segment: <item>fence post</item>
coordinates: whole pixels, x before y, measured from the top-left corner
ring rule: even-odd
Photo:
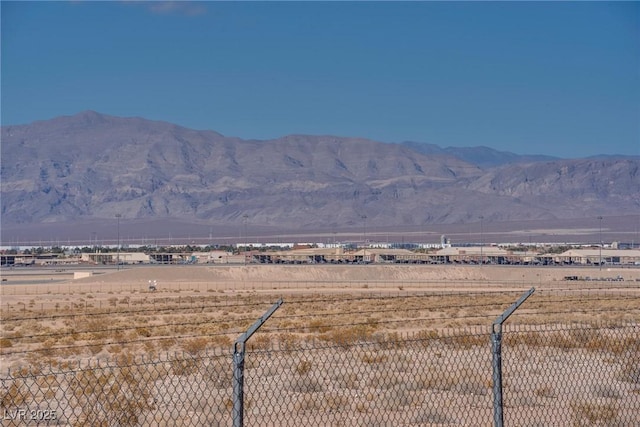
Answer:
[[[244,382],[244,362],[246,342],[284,302],[281,297],[265,314],[261,317],[244,333],[234,342],[233,365],[233,406],[232,411],[233,427],[243,427],[244,392],[243,388]]]
[[[513,312],[530,296],[534,293],[535,289],[532,287],[494,321],[492,325],[492,330],[491,337],[493,358],[492,362],[493,372],[493,386],[494,408],[494,427],[503,427],[503,410],[502,387],[502,359],[501,355],[502,345],[502,325]]]

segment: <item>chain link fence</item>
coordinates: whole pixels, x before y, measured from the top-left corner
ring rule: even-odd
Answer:
[[[97,362],[64,369],[47,369],[41,370],[23,369],[1,378],[2,426],[47,425],[94,426],[212,426],[229,424],[230,405],[231,361],[227,354],[207,352],[199,355],[174,354],[152,361],[125,357],[106,362]]]
[[[443,332],[425,331],[403,336],[367,337],[366,341],[350,339],[312,340],[275,340],[267,344],[248,346],[244,369],[244,426],[346,425],[351,426],[374,426],[493,425],[492,354],[489,328]],[[2,376],[0,394],[3,426],[45,425],[94,426],[232,426],[233,390],[232,352],[203,351],[196,354],[172,354],[153,360],[126,357],[62,368],[21,369]],[[503,373],[504,424],[521,426],[574,425],[640,426],[640,324],[629,323],[614,325],[504,326],[502,363]]]
[[[301,343],[297,346],[255,351],[248,354],[245,380],[247,407],[245,414],[245,425],[274,425],[285,426],[318,425],[387,426],[448,424],[453,425],[478,425],[479,420],[491,420],[491,356],[488,332],[459,334],[443,337],[422,334],[386,341],[359,343]]]
[[[640,426],[640,325],[636,323],[620,325],[550,325],[534,327],[510,326],[505,327],[503,350],[504,410],[505,425],[573,425],[578,426],[601,425],[624,427],[622,426]]]

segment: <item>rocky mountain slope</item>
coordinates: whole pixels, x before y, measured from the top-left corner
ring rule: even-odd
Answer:
[[[513,153],[495,150],[485,146],[475,147],[452,147],[442,148],[434,144],[407,141],[402,144],[420,153],[430,155],[450,155],[483,168],[490,168],[503,165],[517,163],[524,163],[544,161],[554,161],[559,159],[551,156],[537,155],[518,155]]]
[[[242,140],[210,131],[191,130],[168,123],[135,118],[121,118],[84,111],[77,115],[24,125],[3,127],[1,132],[2,224],[49,223],[113,218],[117,212],[130,219],[178,218],[187,221],[224,225],[241,223],[246,216],[255,224],[300,229],[304,227],[330,228],[360,225],[364,220],[373,226],[412,225],[474,221],[481,215],[488,221],[499,221],[632,214],[640,210],[640,158],[561,159],[516,157],[501,166],[488,167],[486,149],[477,164],[473,164],[473,151],[419,150],[410,144],[390,144],[355,138],[295,135],[266,141]]]

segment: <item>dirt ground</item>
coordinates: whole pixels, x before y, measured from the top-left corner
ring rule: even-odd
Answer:
[[[369,327],[379,333],[412,333],[428,330],[487,325],[530,287],[536,287],[535,297],[519,311],[521,321],[536,324],[571,321],[620,320],[640,320],[640,268],[599,269],[595,268],[393,265],[334,266],[278,265],[197,266],[151,266],[129,267],[121,270],[100,268],[24,269],[3,270],[0,307],[3,367],[22,363],[29,352],[46,350],[63,358],[93,357],[97,351],[88,351],[87,345],[97,342],[105,354],[115,352],[113,342],[132,342],[127,348],[136,353],[152,347],[152,353],[164,349],[178,350],[185,344],[175,340],[209,336],[207,346],[227,346],[280,297],[286,303],[270,323],[277,341],[292,333],[301,339],[326,332],[357,333]],[[565,276],[589,277],[591,280],[564,280]],[[92,276],[73,280],[78,271]],[[185,324],[183,328],[167,327],[176,323]],[[149,282],[156,284],[156,292],[149,289]],[[171,340],[173,346],[157,344]]]
[[[425,290],[431,289],[446,290],[472,289],[476,291],[496,289],[527,289],[531,287],[554,288],[622,287],[627,288],[640,287],[640,268],[589,268],[482,266],[367,265],[361,266],[341,266],[244,265],[240,266],[152,266],[130,267],[121,270],[109,269],[76,269],[93,275],[79,279],[73,279],[74,268],[66,267],[64,271],[48,270],[3,270],[2,275],[4,281],[1,288],[2,303],[13,303],[34,295],[46,294],[50,296],[69,291],[94,293],[119,291],[148,292],[150,281],[156,281],[158,291],[182,291],[210,289],[228,291],[252,290],[287,291],[296,290],[317,291],[337,291],[362,289],[361,285],[368,284],[368,288],[397,290],[400,285],[406,289]],[[566,276],[589,277],[590,281],[567,281],[562,279]],[[625,280],[621,282],[611,280],[619,277]]]
[[[59,407],[72,387],[89,402],[114,403],[113,414],[127,407],[137,414],[140,425],[181,425],[173,418],[165,423],[165,408],[175,406],[184,426],[195,416],[201,417],[194,425],[228,425],[231,387],[230,353],[234,341],[278,299],[285,302],[250,341],[246,375],[249,425],[398,425],[484,425],[478,420],[491,420],[491,366],[488,332],[493,321],[530,287],[537,290],[507,322],[514,332],[507,335],[507,361],[521,361],[507,366],[508,421],[515,425],[638,425],[637,411],[626,410],[637,403],[637,325],[640,320],[640,268],[593,268],[399,265],[254,265],[142,266],[122,269],[82,267],[1,270],[0,377],[13,373],[3,400],[11,409],[25,406],[23,395],[33,392],[46,397],[43,407]],[[109,393],[95,393],[93,371],[79,369],[80,364],[112,363],[125,365],[124,371],[99,371],[107,383],[118,382],[123,387]],[[68,403],[61,415],[70,426],[86,406]],[[59,369],[72,375],[19,377],[25,366],[33,372]],[[146,405],[137,395],[152,395],[158,405]],[[582,375],[585,366],[595,367],[593,373]],[[75,272],[91,276],[73,280]],[[599,328],[599,324],[619,325],[615,328]],[[523,366],[532,372],[515,372]],[[344,345],[364,339],[360,345]],[[571,275],[583,280],[564,280]],[[142,356],[148,363],[137,364]]]

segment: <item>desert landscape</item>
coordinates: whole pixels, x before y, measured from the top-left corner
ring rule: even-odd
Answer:
[[[557,322],[620,320],[638,321],[640,317],[640,268],[554,268],[534,267],[370,265],[349,266],[244,265],[240,266],[147,266],[90,270],[91,277],[73,279],[74,269],[7,269],[2,272],[2,371],[42,354],[57,355],[56,347],[61,345],[75,357],[110,356],[110,340],[120,341],[125,336],[134,341],[124,348],[133,353],[149,353],[149,348],[160,345],[164,350],[180,349],[183,333],[189,336],[207,336],[216,324],[214,345],[228,345],[280,297],[286,302],[264,329],[276,332],[284,326],[301,336],[313,335],[313,324],[320,322],[331,324],[338,318],[340,323],[375,321],[377,333],[399,333],[457,327],[487,326],[522,293],[532,287],[537,288],[534,295],[512,320],[526,324],[551,324]],[[478,304],[484,308],[473,317],[462,316]],[[566,281],[566,276],[589,277],[590,281]],[[172,329],[168,326],[187,319],[187,326]],[[294,314],[301,316],[293,325],[287,317]],[[574,298],[576,306],[567,304],[566,297]],[[618,307],[614,303],[621,295],[625,296]],[[98,332],[107,326],[115,333]],[[165,339],[174,344],[161,343]],[[149,289],[152,282],[156,291]],[[149,328],[142,334],[140,328]]]
[[[589,268],[416,265],[365,265],[351,266],[265,265],[209,266],[187,265],[93,269],[92,276],[73,280],[74,269],[16,269],[2,271],[2,402],[4,411],[35,406],[56,409],[61,425],[229,425],[231,417],[231,354],[234,341],[281,297],[284,303],[247,343],[246,420],[248,425],[491,425],[491,350],[489,337],[492,322],[532,286],[536,290],[505,324],[507,371],[515,373],[532,364],[521,380],[509,378],[505,387],[513,423],[532,426],[535,419],[578,425],[595,425],[611,418],[615,425],[638,425],[638,411],[627,412],[626,407],[638,408],[640,376],[638,325],[640,318],[640,268]],[[603,371],[584,378],[580,367],[587,365]],[[590,281],[566,281],[565,276],[591,277]],[[105,386],[95,390],[95,381]]]
[[[0,1],[2,52],[0,138],[0,426],[130,427],[305,426],[341,427],[544,426],[640,426],[640,91],[638,21],[640,2],[234,2],[153,0],[149,1]]]

